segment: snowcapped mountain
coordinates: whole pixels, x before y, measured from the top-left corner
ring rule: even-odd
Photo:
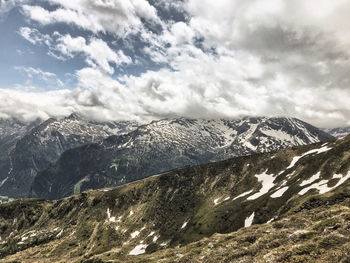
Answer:
[[[16,135],[24,134],[28,129],[29,124],[16,119],[0,119],[0,140],[1,140],[9,136]]]
[[[329,129],[324,129],[324,131],[337,138],[342,138],[348,135],[349,133],[350,135],[350,127],[341,127],[337,128]]]
[[[26,123],[15,119],[0,119],[0,188],[8,179],[8,175],[11,169],[12,165],[12,161],[10,157],[9,157],[11,153],[14,149],[18,140],[27,132],[32,128],[39,124],[39,120],[30,123]],[[4,201],[9,200],[7,196],[1,197],[0,195],[0,202]]]
[[[87,120],[74,113],[68,117],[58,120],[51,118],[34,128],[27,136],[32,139],[36,138],[41,145],[56,143],[62,151],[90,142],[97,142],[112,135],[119,135],[130,132],[139,126],[136,122],[123,121],[115,122],[98,122]]]
[[[32,196],[54,199],[80,192],[86,189],[93,189],[124,184],[133,181],[141,179],[152,175],[183,166],[201,164],[259,152],[268,152],[291,146],[302,145],[334,139],[330,135],[300,120],[291,118],[246,118],[239,120],[204,120],[180,118],[154,121],[149,124],[140,126],[136,130],[122,136],[111,136],[99,143],[90,144],[64,152],[56,164],[46,170],[39,173],[34,180],[32,187]]]
[[[251,154],[253,152],[267,152],[286,147],[293,146],[303,145],[331,139],[331,136],[304,122],[293,118],[263,118],[245,118],[238,120],[220,120],[182,119],[155,121],[148,125],[140,127],[135,133],[138,136],[133,136],[123,147],[130,147],[134,144],[142,144],[146,145],[155,144],[164,144],[185,149],[204,146],[210,151],[212,150],[217,151],[223,149],[230,151],[235,155]]]
[[[57,160],[62,153],[67,150],[87,143],[98,142],[111,135],[121,134],[129,132],[137,127],[138,123],[125,121],[117,122],[96,122],[87,120],[75,114],[73,114],[68,117],[58,120],[51,118],[36,126],[15,123],[7,126],[13,128],[2,129],[9,134],[13,134],[14,138],[11,142],[11,147],[7,147],[7,152],[2,151],[2,162],[0,162],[0,195],[15,197],[23,197],[27,196],[33,179],[38,171],[40,171],[48,167]]]

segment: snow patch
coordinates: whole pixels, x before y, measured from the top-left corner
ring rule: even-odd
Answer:
[[[220,197],[218,198],[213,201],[215,206],[216,205],[218,204],[220,199],[222,198]]]
[[[300,182],[300,186],[304,186],[309,184],[312,183],[320,178],[320,171],[314,175],[310,178],[306,180],[304,180],[301,184]]]
[[[185,221],[181,227],[181,229],[183,229],[187,226],[188,222],[187,220],[186,223]]]
[[[267,170],[261,174],[255,175],[256,178],[257,176],[258,181],[262,183],[262,187],[259,191],[251,196],[248,197],[247,200],[252,200],[256,199],[265,194],[272,188],[276,185],[272,182],[276,179],[275,178],[273,174],[266,174]]]
[[[272,223],[270,222],[274,221],[275,218],[272,218],[265,223]]]
[[[253,188],[252,190],[247,191],[239,195],[233,199],[233,201],[239,198],[247,195],[253,192]]]
[[[137,255],[144,254],[146,249],[148,245],[142,244],[138,244],[140,245],[137,245],[134,249],[129,252],[129,255]]]
[[[313,184],[310,186],[303,189],[297,194],[302,195],[303,195],[309,191],[311,189],[317,189],[321,195],[328,192],[334,189],[339,186],[345,182],[349,179],[350,179],[350,170],[347,175],[343,176],[339,174],[335,174],[332,179],[339,179],[339,180],[336,185],[335,185],[332,187],[328,187],[328,180],[322,180],[318,182]]]
[[[111,212],[109,208],[107,209],[107,213],[108,221],[111,222],[116,222],[116,221],[115,217],[111,217]]]
[[[273,130],[261,129],[260,131],[264,134],[270,137],[272,137],[278,139],[282,141],[294,142],[296,140],[292,136],[285,132],[281,130]]]
[[[147,237],[153,236],[155,233],[155,231],[152,231]]]
[[[271,195],[271,198],[277,198],[282,196],[285,192],[286,191],[287,191],[289,187],[287,186],[282,188],[281,188],[277,191]]]
[[[330,150],[333,149],[326,146],[325,146],[317,149],[315,149],[311,150],[307,152],[306,152],[300,156],[297,156],[293,158],[291,164],[285,169],[289,169],[291,168],[296,164],[298,160],[307,155],[314,154],[314,153],[319,154]]]
[[[62,236],[63,232],[63,230],[62,230],[55,236],[58,238],[60,238]]]
[[[131,237],[132,239],[139,235],[141,233],[138,231],[134,231],[136,232],[131,233]]]
[[[289,169],[293,167],[298,161],[298,160],[302,158],[304,156],[296,156],[295,158],[294,156],[290,164],[286,169]]]
[[[246,218],[244,223],[244,227],[248,227],[251,226],[255,215],[255,212],[253,212],[250,216]]]

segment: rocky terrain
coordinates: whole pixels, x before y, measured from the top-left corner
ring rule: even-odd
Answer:
[[[340,127],[338,128],[328,129],[324,129],[324,131],[328,133],[337,138],[342,138],[350,134],[350,127]]]
[[[40,120],[34,121],[35,122],[26,123],[16,119],[0,119],[0,189],[9,178],[9,174],[11,173],[12,163],[11,154],[15,148],[18,141],[31,129],[40,123]],[[8,201],[12,199],[7,196],[4,196],[4,193],[0,192],[0,203]]]
[[[38,171],[45,169],[55,162],[64,151],[88,143],[100,141],[111,135],[123,134],[130,131],[135,128],[138,124],[131,122],[110,122],[102,123],[86,120],[76,114],[73,114],[68,117],[59,120],[51,119],[41,123],[37,121],[33,123],[24,123],[14,120],[3,121],[7,126],[0,125],[1,138],[0,145],[0,195],[14,197],[14,198],[27,197],[29,194],[31,184]]]
[[[330,135],[300,120],[291,118],[246,118],[238,120],[224,120],[176,119],[154,121],[149,124],[138,127],[136,130],[121,136],[111,136],[99,143],[89,144],[64,152],[56,163],[48,169],[38,173],[33,182],[31,196],[49,199],[56,199],[89,189],[95,189],[120,185],[173,169],[190,165],[197,165],[219,160],[223,160],[237,156],[242,156],[254,153],[268,152],[287,147],[302,145],[333,139]]]
[[[275,152],[239,157],[209,164],[178,169],[115,188],[92,190],[56,201],[48,201],[37,199],[24,199],[0,205],[0,252],[3,262],[188,262],[348,262],[350,258],[349,252],[350,236],[350,136],[334,141],[284,149]]]

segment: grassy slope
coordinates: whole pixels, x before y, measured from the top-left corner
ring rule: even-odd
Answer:
[[[327,262],[327,257],[340,255],[347,256],[349,218],[349,193],[348,182],[331,192],[321,195],[315,190],[311,190],[304,196],[295,195],[301,190],[300,182],[320,171],[322,179],[329,179],[336,173],[345,173],[350,170],[350,137],[329,144],[330,150],[321,154],[306,156],[290,169],[286,169],[293,157],[315,148],[320,148],[320,144],[282,150],[276,153],[263,154],[237,158],[211,164],[178,169],[162,175],[153,177],[107,191],[91,191],[53,202],[38,200],[23,200],[0,206],[0,234],[4,241],[0,247],[0,255],[8,262],[25,259],[26,262],[74,262],[85,261],[89,258],[101,258],[105,261],[126,262],[160,262],[163,257],[165,262],[230,262],[237,260],[237,262],[267,262],[285,261],[308,262],[308,251],[321,262]],[[274,179],[276,186],[267,194],[255,200],[250,201],[243,197],[233,201],[233,197],[252,189],[256,192],[262,187],[254,175],[267,171],[270,174],[281,174]],[[146,253],[155,253],[138,256],[128,256],[129,251],[142,242],[147,245]],[[269,196],[287,179],[289,188],[282,197],[273,199]],[[255,212],[253,224],[262,224],[242,229],[245,219]],[[106,214],[109,208],[116,222],[109,221]],[[275,223],[264,224],[273,217],[277,218]],[[134,239],[130,235],[136,231],[141,232]],[[330,179],[328,186],[336,184]],[[212,201],[220,197],[217,205]],[[184,222],[188,222],[185,228],[181,228]],[[336,229],[328,232],[328,227]],[[153,242],[155,236],[160,237]],[[298,250],[300,245],[303,251]],[[228,196],[229,200],[223,201]]]

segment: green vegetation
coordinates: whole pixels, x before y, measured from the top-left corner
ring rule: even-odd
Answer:
[[[321,144],[282,150],[276,153],[260,154],[198,166],[190,166],[109,190],[90,191],[52,202],[36,199],[23,199],[0,206],[0,256],[4,262],[24,261],[39,262],[48,259],[54,262],[182,262],[272,262],[348,262],[350,255],[350,181],[322,195],[318,194],[318,189],[313,189],[302,196],[297,193],[303,188],[300,184],[320,171],[321,176],[318,180],[329,180],[329,187],[335,184],[330,180],[334,174],[347,173],[349,168],[350,146],[350,136],[342,140],[330,143],[330,150],[321,154],[308,155],[302,158],[290,169],[286,169],[293,158],[313,149],[319,149]],[[239,197],[242,193],[253,190],[252,194],[261,190],[263,182],[259,182],[255,175],[265,172],[274,178],[272,188],[265,194],[253,200],[246,199],[250,194]],[[288,186],[287,192],[274,199],[270,196],[283,186]],[[143,247],[146,253],[133,257],[128,253],[138,247]],[[244,228],[246,219],[254,213],[251,227]]]

